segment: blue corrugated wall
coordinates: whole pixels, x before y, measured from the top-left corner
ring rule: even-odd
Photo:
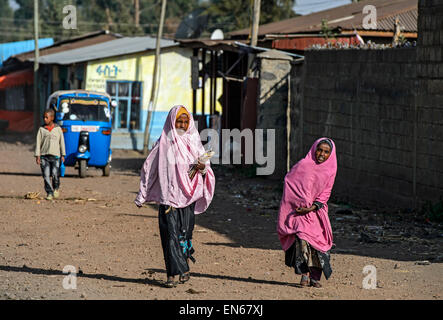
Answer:
[[[10,57],[14,55],[34,50],[35,48],[35,44],[34,40],[25,40],[27,41],[22,41],[6,43],[0,43],[0,67],[2,66],[4,61],[5,61]],[[43,39],[39,39],[39,48],[41,49],[52,45],[55,41],[51,38],[45,38]]]

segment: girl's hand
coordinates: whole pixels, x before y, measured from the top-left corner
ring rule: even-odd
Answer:
[[[305,214],[309,212],[308,209],[309,208],[300,207],[296,209],[296,212],[300,214]]]
[[[41,164],[40,156],[36,156],[36,164],[39,165]]]
[[[205,164],[200,162],[198,162],[197,165],[197,169],[200,170],[204,170],[205,168]]]
[[[61,158],[62,163],[66,162],[65,161],[65,157],[63,155]]]
[[[296,212],[300,214],[305,214],[315,210],[316,208],[316,206],[314,205],[309,208],[301,207],[300,207],[296,209]]]

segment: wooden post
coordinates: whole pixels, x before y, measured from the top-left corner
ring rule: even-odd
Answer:
[[[40,105],[39,100],[38,83],[39,61],[39,47],[38,43],[39,37],[39,15],[38,0],[34,0],[34,38],[35,46],[34,69],[34,85],[33,89],[34,99],[34,133],[36,134],[38,130],[40,123]]]
[[[209,115],[213,114],[212,113],[213,94],[213,76],[212,72],[213,58],[213,52],[211,49],[210,53],[211,65],[210,78],[209,102]]]
[[[135,26],[138,28],[140,24],[140,4],[139,0],[134,0],[134,18]]]
[[[253,16],[252,25],[251,45],[252,46],[257,46],[259,25],[261,6],[261,0],[254,0]]]
[[[213,79],[214,83],[213,92],[213,106],[212,115],[215,115],[217,99],[217,58],[218,56],[217,51],[214,51],[214,55],[213,72]]]
[[[202,103],[202,116],[204,116],[205,112],[205,80],[206,70],[205,66],[206,62],[206,55],[207,51],[208,50],[204,49],[202,51],[202,87],[201,91]],[[201,131],[201,128],[200,129]]]
[[[253,17],[252,24],[251,45],[252,46],[257,46],[258,40],[258,35],[260,16],[261,4],[261,0],[254,0]],[[248,77],[252,77],[252,65],[254,58],[254,54],[249,54],[248,59]]]
[[[193,91],[192,89],[193,95],[193,100],[192,111],[194,115],[196,114],[197,106],[197,90],[198,86],[194,86],[193,84]],[[194,48],[193,51],[193,56],[198,58],[198,54],[199,50],[198,48]],[[197,75],[196,73],[197,80],[197,84],[198,82],[198,62],[197,65]],[[192,70],[193,73],[194,72],[195,71]],[[194,73],[193,74],[194,77]]]
[[[152,84],[150,100],[148,107],[148,113],[146,121],[144,137],[144,143],[143,154],[146,156],[148,153],[148,147],[150,136],[150,124],[152,116],[152,109],[155,109],[154,102],[155,104],[155,98],[157,86],[157,79],[158,67],[160,56],[160,45],[163,29],[166,8],[167,0],[162,0],[162,4],[160,21],[157,35],[156,48],[153,77],[152,80]]]

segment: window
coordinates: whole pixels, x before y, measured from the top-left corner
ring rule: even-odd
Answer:
[[[114,111],[113,122],[113,129],[140,130],[141,95],[142,91],[142,82],[118,81],[107,81],[107,92],[112,98],[112,99],[117,101],[118,105]]]
[[[63,120],[84,121],[96,121],[109,122],[109,113],[106,112],[108,107],[106,101],[100,100],[75,100],[78,102],[73,102],[73,99],[69,104],[69,112],[65,114]]]

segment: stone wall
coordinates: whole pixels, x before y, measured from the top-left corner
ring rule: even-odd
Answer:
[[[258,56],[260,73],[259,80],[259,88],[257,114],[257,129],[275,129],[275,171],[270,177],[276,179],[282,179],[285,175],[287,171],[287,153],[288,155],[287,135],[288,115],[290,96],[289,86],[291,71],[291,66],[292,58],[282,53],[273,50],[256,55]],[[265,147],[267,141],[265,139]]]

